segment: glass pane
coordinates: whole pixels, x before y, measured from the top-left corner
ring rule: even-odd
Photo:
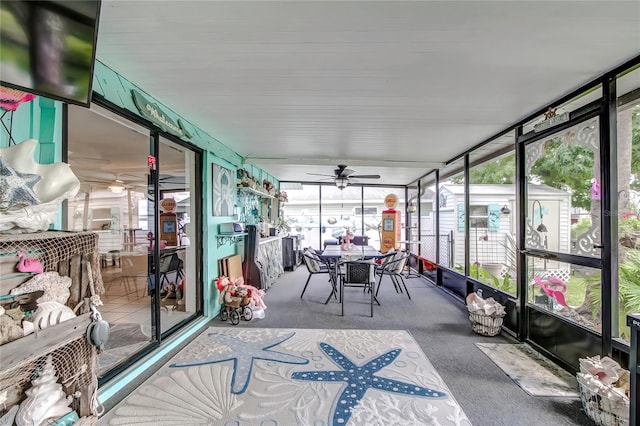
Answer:
[[[439,187],[439,202],[440,206],[439,237],[440,242],[439,249],[439,264],[446,267],[454,269],[463,274],[465,273],[465,221],[469,219],[464,205],[465,199],[464,172],[460,171],[454,175],[442,180]],[[463,161],[456,162],[458,167],[462,167]]]
[[[418,215],[418,196],[419,196],[417,184],[413,184],[408,187],[409,201],[408,199],[407,210],[408,220],[406,238],[404,245],[407,250],[415,254],[419,254],[420,253],[418,229],[419,216]]]
[[[196,186],[196,169],[195,153],[162,137],[160,141],[159,163],[160,217],[159,235],[160,247],[160,261],[155,271],[160,277],[161,332],[165,332],[177,324],[195,314],[200,304],[200,293],[196,279],[196,243],[197,239],[194,219],[197,215],[196,206],[192,201],[197,199]]]
[[[619,337],[628,342],[630,330],[626,325],[626,314],[640,312],[640,243],[640,198],[639,194],[640,184],[640,98],[636,90],[640,87],[640,69],[637,69],[619,78],[618,83],[617,141],[618,175],[618,204],[617,208],[619,253],[618,259],[619,277],[618,283],[613,283],[613,300],[618,302],[618,318],[613,319],[613,336]]]
[[[361,229],[361,224],[362,188],[357,186],[350,185],[341,190],[334,185],[323,185],[321,188],[321,197],[322,201],[321,208],[321,219],[322,225],[320,230],[323,247],[328,244],[337,244],[338,240],[350,232],[355,236]]]
[[[526,234],[525,247],[595,257],[600,257],[601,201],[600,177],[599,134],[598,118],[594,118],[526,146],[525,171],[527,182],[528,198],[525,210],[526,220]]]
[[[517,257],[516,234],[517,218],[515,214],[516,195],[515,190],[515,152],[511,152],[472,167],[470,171],[470,236],[469,240],[470,264],[470,277],[511,294],[517,294],[517,279],[516,261]],[[513,135],[511,139],[513,145]]]
[[[297,235],[299,241],[300,247],[310,247],[314,249],[321,249],[322,245],[320,239],[321,226],[319,224],[319,219],[320,215],[319,210],[319,185],[311,185],[307,184],[291,189],[286,190],[288,201],[281,208],[284,222],[285,222],[290,235]]]
[[[379,250],[384,250],[384,246],[381,242],[385,236],[382,231],[382,222],[383,212],[390,209],[385,206],[385,201],[390,194],[395,194],[397,197],[397,204],[394,209],[396,212],[396,221],[393,222],[394,227],[392,233],[395,237],[395,241],[392,245],[398,250],[403,249],[405,245],[397,242],[405,240],[405,208],[404,189],[395,187],[364,187],[364,198],[365,206],[371,208],[376,207],[376,213],[370,212],[364,217],[365,225],[365,235],[368,236],[369,245]]]
[[[99,260],[105,291],[101,296],[104,305],[99,308],[103,318],[111,324],[110,339],[98,359],[100,376],[124,362],[155,338],[151,324],[151,298],[147,291],[149,231],[153,227],[149,220],[147,195],[149,139],[148,131],[95,106],[91,109],[69,106],[69,134],[68,145],[70,166],[81,182],[81,188],[76,196],[68,200],[66,217],[67,229],[73,231],[91,231],[98,234]]]
[[[528,301],[537,307],[554,313],[594,331],[601,331],[601,317],[600,294],[601,270],[555,261],[550,261],[527,256],[529,292]]]
[[[420,195],[420,240],[421,242],[420,249],[421,256],[428,261],[423,264],[427,270],[434,270],[436,262],[436,222],[435,224],[437,202],[435,188],[435,177],[432,176],[421,182],[421,188],[425,189]]]

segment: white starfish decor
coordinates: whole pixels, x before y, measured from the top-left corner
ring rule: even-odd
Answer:
[[[75,196],[80,187],[80,182],[73,172],[68,164],[61,162],[50,164],[40,164],[33,159],[38,143],[35,139],[28,139],[16,145],[5,148],[0,148],[0,173],[3,196],[0,202],[0,233],[21,233],[42,231],[48,229],[50,224],[54,222],[58,207],[58,203],[64,199]]]

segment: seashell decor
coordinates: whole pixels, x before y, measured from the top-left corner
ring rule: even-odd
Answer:
[[[76,316],[70,308],[57,302],[50,301],[48,302],[44,302],[38,303],[38,307],[35,313],[32,321],[36,330],[43,329],[60,323],[75,317]]]
[[[59,201],[76,195],[80,187],[80,182],[73,172],[68,164],[61,162],[50,164],[39,164],[33,159],[38,142],[34,139],[28,139],[16,145],[5,148],[0,148],[0,178],[3,182],[0,186],[0,233],[23,233],[43,231],[48,229],[50,224],[54,223]]]
[[[48,271],[34,276],[28,281],[10,291],[10,295],[18,295],[42,290],[44,293],[41,297],[37,299],[38,303],[53,301],[57,302],[61,304],[65,304],[69,298],[70,294],[70,287],[72,283],[72,278],[65,276],[61,276],[57,271]]]
[[[55,374],[52,356],[49,355],[43,368],[38,377],[32,381],[32,387],[26,391],[27,397],[21,404],[15,419],[16,426],[29,426],[45,424],[49,424],[47,420],[54,420],[59,418],[72,411],[69,406],[73,399],[71,396],[67,396],[63,390],[61,384],[57,383],[58,378]]]

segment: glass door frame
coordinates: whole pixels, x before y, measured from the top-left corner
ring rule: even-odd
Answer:
[[[615,158],[610,149],[610,135],[608,109],[605,103],[608,91],[603,87],[604,95],[602,99],[593,102],[571,112],[569,121],[537,133],[522,134],[522,127],[517,127],[516,138],[517,162],[516,169],[517,181],[516,194],[520,213],[517,232],[518,260],[519,279],[518,306],[521,313],[518,330],[519,340],[530,340],[530,309],[535,309],[528,299],[530,289],[528,283],[529,275],[527,257],[557,261],[601,270],[601,289],[602,293],[601,314],[601,331],[602,353],[611,354],[611,293],[611,259],[612,249],[611,238],[605,240],[611,233],[611,215],[605,213],[611,211],[611,181],[613,173],[611,171],[611,156]],[[600,258],[568,253],[553,252],[547,249],[526,247],[526,216],[525,212],[528,207],[528,187],[526,165],[526,146],[546,138],[595,117],[599,117],[599,146],[601,195],[601,242],[600,247],[601,251]],[[597,333],[584,328],[590,332]]]
[[[196,247],[195,254],[196,259],[195,265],[204,265],[203,260],[203,206],[203,149],[191,145],[172,135],[156,131],[152,131],[151,139],[153,148],[152,153],[156,161],[156,167],[150,170],[150,185],[153,185],[154,194],[156,199],[154,203],[154,235],[160,236],[160,208],[158,199],[161,195],[159,177],[162,170],[162,159],[160,153],[161,138],[176,144],[194,153],[195,166],[194,167],[195,173],[193,193],[194,193],[195,211],[201,213],[194,215],[194,241],[189,242]],[[155,335],[159,342],[181,328],[187,323],[204,314],[204,295],[203,272],[202,267],[197,267],[195,271],[188,271],[195,274],[196,296],[197,305],[195,312],[189,316],[162,333],[160,318],[161,301],[159,296],[160,292],[156,292],[153,303],[154,311],[153,323],[155,328]],[[160,265],[160,244],[154,244],[153,256],[155,265]],[[159,289],[161,277],[159,273],[154,273],[154,288]]]

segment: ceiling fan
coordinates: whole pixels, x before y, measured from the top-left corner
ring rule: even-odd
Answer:
[[[107,189],[116,194],[122,193],[126,189],[131,189],[143,191],[146,191],[147,187],[143,182],[140,176],[129,174],[123,174],[103,173],[99,176],[94,175],[92,176],[79,176],[80,182],[86,184],[96,184]]]
[[[334,169],[334,175],[325,174],[311,173],[307,173],[308,175],[323,176],[329,177],[325,180],[333,179],[337,187],[342,190],[350,183],[359,182],[355,179],[379,179],[381,175],[356,175],[354,170],[347,168],[347,165],[338,165],[336,169]]]

